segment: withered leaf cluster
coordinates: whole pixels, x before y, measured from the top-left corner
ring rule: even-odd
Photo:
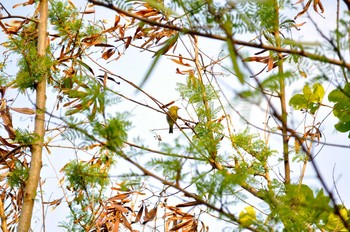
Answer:
[[[138,229],[141,226],[156,220],[162,220],[164,223],[164,227],[165,231],[173,231],[192,232],[201,231],[205,232],[208,229],[203,222],[198,220],[195,215],[184,211],[180,208],[189,207],[194,207],[199,204],[196,202],[190,202],[179,204],[175,206],[168,206],[166,197],[163,202],[159,202],[151,206],[147,206],[146,201],[142,201],[141,205],[136,209],[132,207],[133,197],[144,195],[143,193],[129,190],[123,191],[120,188],[112,187],[112,190],[116,191],[116,194],[103,203],[102,211],[97,220],[95,231],[119,231],[120,228],[126,228],[131,231],[139,231],[134,229],[134,224]]]
[[[29,167],[28,155],[28,149],[31,146],[27,144],[22,144],[16,141],[16,131],[14,128],[12,117],[12,113],[15,112],[28,115],[32,115],[36,112],[33,109],[25,107],[13,107],[7,102],[11,102],[11,99],[6,99],[6,93],[7,87],[3,86],[0,89],[0,107],[1,123],[7,134],[3,134],[0,137],[0,168],[1,172],[0,177],[0,195],[1,199],[0,210],[2,225],[6,224],[6,228],[11,229],[16,228],[17,222],[22,204],[24,193],[25,179],[20,179],[17,187],[15,190],[6,180],[11,173],[16,167],[18,165],[25,169]],[[12,220],[6,220],[6,218],[10,218]]]
[[[324,13],[324,8],[322,3],[321,0],[308,0],[307,4],[303,7],[302,11],[301,11],[296,15],[294,19],[296,19],[301,16],[308,11],[308,10],[310,6],[312,2],[313,4],[313,8],[315,12],[319,13],[318,10],[319,8],[320,12],[320,13]],[[296,3],[294,4],[299,4],[304,2],[304,0],[300,0]]]

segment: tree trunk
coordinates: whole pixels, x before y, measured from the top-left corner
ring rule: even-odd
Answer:
[[[35,124],[34,133],[40,138],[35,141],[31,148],[31,152],[32,156],[28,179],[26,185],[25,193],[19,222],[18,229],[19,232],[28,232],[30,228],[31,221],[33,208],[36,195],[37,188],[39,181],[40,177],[40,173],[42,165],[42,151],[43,143],[45,132],[45,115],[46,93],[46,81],[47,77],[45,75],[38,83],[36,90],[36,109]],[[48,7],[48,0],[40,0],[40,17],[38,27],[38,53],[39,57],[46,55],[47,39],[47,29]]]

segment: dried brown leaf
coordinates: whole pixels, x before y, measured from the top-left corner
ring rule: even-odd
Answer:
[[[169,227],[171,222],[170,221],[166,221],[164,227],[165,231],[169,231]]]
[[[75,99],[71,101],[64,104],[63,107],[66,107],[80,100],[81,99],[76,98],[78,99]]]
[[[209,227],[208,226],[204,226],[206,225],[201,221],[200,220],[201,224],[201,228],[200,232],[204,231],[202,232],[209,231]]]
[[[118,232],[119,230],[119,226],[120,220],[116,219],[114,224],[113,227],[113,232]]]
[[[195,206],[201,204],[200,202],[196,201],[191,201],[193,202],[182,203],[175,206],[178,207],[186,207]]]
[[[6,98],[5,100],[4,98],[0,100],[0,110],[1,112],[5,110],[6,110],[7,104]]]
[[[323,12],[324,14],[324,9],[323,5],[321,1],[319,1],[319,4],[318,4],[322,14]]]
[[[117,15],[115,17],[114,27],[117,27],[119,22],[120,22],[120,17],[121,16]]]
[[[102,54],[102,58],[104,58],[106,60],[110,58],[115,52],[116,50],[114,48],[110,48],[112,49],[109,49],[105,52]]]
[[[171,228],[169,231],[175,231],[180,229],[184,229],[184,228],[189,226],[191,225],[193,221],[191,220],[187,220],[189,221],[184,221]]]
[[[1,148],[0,149],[0,155],[2,158],[10,152]]]
[[[28,1],[23,3],[17,4],[16,4],[12,7],[15,8],[19,6],[20,6],[24,5],[22,6],[31,5],[35,3],[35,0],[30,0]]]
[[[3,145],[13,148],[19,147],[17,145],[10,143],[5,139],[4,138],[0,136],[0,141]]]
[[[124,37],[125,29],[124,27],[119,27],[119,33],[121,38],[123,38]]]
[[[121,213],[122,221],[123,225],[127,227],[131,232],[132,230],[132,229],[131,225],[124,215],[122,214]]]
[[[173,216],[168,219],[171,220],[183,220],[181,221],[186,220],[191,220],[193,219],[193,215],[189,214],[188,214],[184,216]],[[171,214],[174,215],[176,214]]]
[[[159,15],[160,14],[156,11],[154,11],[152,12],[146,13],[142,16],[148,18],[149,18],[153,16]],[[153,17],[152,20],[154,20]]]
[[[142,38],[142,37],[144,34],[143,30],[142,32],[141,29],[142,30],[144,26],[144,24],[139,24],[139,25],[136,30],[134,34],[134,38]],[[140,32],[141,31],[141,32],[142,33],[138,33]]]
[[[322,0],[314,0],[313,5],[314,11],[318,13],[317,5],[320,9],[321,11],[321,13],[324,13],[324,9],[322,4],[321,1]]]
[[[71,107],[75,109],[74,112],[76,112],[83,109],[83,105],[79,103],[80,104],[77,104]]]
[[[82,39],[82,43],[83,41],[87,46],[91,46],[96,44],[100,42],[101,41],[100,38],[101,34],[96,34],[94,35],[93,35],[89,37]],[[68,45],[67,47],[69,47]]]
[[[21,108],[13,107],[9,107],[10,109],[19,113],[30,115],[31,115],[35,114],[35,110],[30,108],[25,107]]]
[[[5,94],[7,87],[5,86],[1,86],[0,89],[1,98],[3,98]]]
[[[139,47],[143,48],[148,44],[151,42],[152,42],[151,45],[150,46],[154,45],[153,44],[152,40],[153,42],[154,37],[152,36],[147,39],[149,40],[147,40]]]
[[[122,193],[124,194],[119,194],[110,198],[109,197],[109,201],[121,200],[129,197],[131,193]]]
[[[127,36],[127,39],[125,43],[125,48],[126,50],[129,46],[131,42],[132,38],[130,35],[128,38]]]
[[[135,14],[141,16],[146,17],[144,15],[148,14],[155,11],[154,9],[150,8],[146,9],[140,10],[136,12],[135,13]]]
[[[274,67],[274,65],[273,58],[271,57],[269,57],[268,62],[268,70],[266,71],[271,71]]]
[[[93,46],[97,47],[116,47],[114,45],[101,43],[98,43]]]
[[[63,45],[61,49],[59,58],[57,59],[61,60],[65,57],[64,53],[65,45]]]
[[[64,198],[60,198],[49,202],[43,202],[43,204],[49,204],[51,206],[56,206],[60,205],[63,199]]]
[[[183,58],[181,54],[180,54],[178,59],[170,59],[173,61],[178,64],[189,67],[192,66],[190,64],[186,63],[183,62]]]
[[[15,138],[15,131],[13,127],[12,120],[12,118],[9,111],[9,108],[6,107],[6,109],[1,111],[1,115],[3,122],[5,128],[8,133],[10,138],[13,139]]]
[[[52,153],[48,146],[46,145],[44,145],[44,147],[49,155],[53,154]]]
[[[300,27],[304,25],[305,23],[306,25],[306,22],[304,22],[297,24],[293,24],[292,27],[294,27],[298,30],[300,30],[299,26]]]
[[[76,8],[76,7],[72,1],[70,0],[68,0],[69,5],[73,7],[75,10]]]
[[[130,198],[127,198],[120,201],[122,202],[120,203],[124,204],[128,203],[132,201]],[[133,210],[128,206],[125,207],[127,208],[131,211]]]
[[[116,27],[111,27],[103,31],[102,32],[101,34],[104,34],[109,33],[114,31],[118,28]]]
[[[119,191],[123,190],[121,188],[113,187],[111,187],[111,190]]]
[[[176,208],[175,213],[182,216],[182,218],[191,217],[192,217],[194,216],[188,213],[183,212],[181,209],[177,209]]]
[[[186,63],[183,62],[183,58],[181,54],[179,54],[179,61],[180,61],[182,65],[187,66],[192,66],[190,64]]]
[[[251,56],[253,57],[248,57],[244,59],[243,58],[243,62],[255,62],[268,63],[270,58],[270,56]]]
[[[192,71],[193,73],[193,69],[183,70],[178,69],[180,68],[176,68],[176,74],[185,75],[187,75],[191,73]]]
[[[128,209],[119,204],[115,204],[112,206],[108,208],[111,209],[111,208],[115,209],[123,213],[127,213],[130,211]]]
[[[142,216],[144,204],[142,204],[140,209],[138,213],[134,222],[135,223],[139,222]]]
[[[144,220],[143,224],[145,224],[150,221],[154,220],[157,214],[157,207],[154,207],[153,209],[146,213],[145,214],[144,218],[142,219]],[[145,209],[147,209],[146,207]]]
[[[313,0],[309,0],[303,9],[303,10],[298,13],[294,18],[294,21],[296,19],[305,13],[308,9],[312,1]]]

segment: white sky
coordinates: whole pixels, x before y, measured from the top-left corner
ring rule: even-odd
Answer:
[[[167,133],[167,123],[163,114],[156,113],[146,108],[128,103],[123,103],[116,106],[116,111],[129,111],[134,115],[130,118],[134,127],[130,130],[129,137],[130,141],[136,137],[141,137],[152,148],[159,148],[159,143],[154,137],[154,133],[150,130],[155,130],[165,143],[172,143],[179,133],[176,129],[172,135]],[[323,149],[317,156],[316,162],[329,186],[333,186],[333,167],[334,169],[334,177],[339,192],[347,207],[350,206],[350,189],[348,181],[350,175],[349,162],[349,149],[338,148],[318,145],[315,149]],[[177,67],[175,63],[164,57],[157,65],[152,75],[144,87],[145,91],[152,94],[152,96],[166,104],[174,100],[180,107],[185,104],[175,90],[176,82],[185,82],[187,76],[182,76],[175,73]],[[112,62],[106,66],[113,72],[137,83],[141,83],[150,64],[152,54],[142,53],[130,50],[117,62]],[[51,191],[57,188],[57,180],[50,162],[56,167],[56,171],[60,176],[59,170],[68,160],[76,159],[71,151],[61,149],[50,155],[44,155],[44,166],[42,172],[43,179],[46,179],[45,190],[45,201],[56,199],[62,196],[62,191]],[[335,23],[335,10],[336,4],[330,1],[323,1],[326,10],[322,17],[314,13],[311,6],[309,12],[325,32],[331,29]],[[350,144],[347,134],[336,133],[332,126],[338,121],[331,116],[322,127],[327,143]],[[49,208],[47,212],[47,231],[63,231],[57,228],[57,223],[64,220],[68,213],[64,203],[54,210]],[[318,40],[318,36],[310,23],[306,23],[299,32],[293,30],[294,39],[299,37],[305,40]],[[120,85],[114,85],[116,90],[147,104],[154,105],[151,100],[141,94],[135,94],[135,91],[124,83]],[[200,38],[200,47],[206,50],[209,55],[215,57],[222,48],[221,42]],[[304,182],[317,190],[320,186],[309,164]],[[258,126],[262,125],[264,114],[253,107],[250,111],[249,117]],[[35,207],[35,216],[32,227],[36,231],[40,231],[41,221],[40,204]],[[97,17],[102,15],[113,22],[114,18],[113,12],[106,9],[97,8]],[[302,164],[292,165],[293,175],[292,181],[297,182]],[[276,148],[280,148],[280,137],[272,136],[271,145]],[[238,120],[234,122],[237,130],[245,127],[232,112],[234,118]],[[23,15],[23,8],[9,9],[13,12],[18,12],[18,15]],[[229,77],[227,83],[236,87],[236,81]],[[179,48],[175,51],[186,57],[187,53]],[[180,109],[179,113],[181,117],[187,118],[186,112]],[[16,102],[17,107],[25,106],[28,102]],[[113,171],[110,175],[119,175],[120,170],[118,165],[118,170]],[[306,16],[298,18],[297,23],[304,21]],[[28,123],[30,119],[21,117],[20,121],[24,119],[24,123]],[[297,112],[292,112],[296,117],[303,117]],[[325,113],[321,113],[319,120],[323,119]],[[218,229],[225,227],[221,224],[217,224]],[[5,2],[5,7],[14,2]],[[294,11],[290,14],[294,15],[299,11]],[[101,58],[100,63],[106,64]],[[95,70],[96,75],[102,74]],[[5,39],[0,37],[0,42]],[[279,170],[283,174],[283,169]],[[297,5],[299,10],[301,6]]]

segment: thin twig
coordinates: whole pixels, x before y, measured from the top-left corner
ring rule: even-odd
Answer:
[[[295,50],[272,46],[260,43],[253,43],[245,41],[233,39],[234,38],[226,38],[228,37],[209,33],[205,33],[198,31],[176,26],[172,24],[165,24],[146,18],[140,16],[119,8],[115,6],[111,3],[107,3],[94,0],[89,0],[91,3],[111,9],[117,12],[139,20],[146,23],[156,26],[169,29],[180,32],[186,34],[197,35],[203,37],[214,39],[226,42],[228,39],[232,39],[233,43],[237,45],[241,45],[253,48],[256,48],[278,52],[298,55],[323,62],[332,64],[350,69],[350,63],[345,62],[344,60],[336,60],[328,57],[307,52],[303,49],[299,50]]]

